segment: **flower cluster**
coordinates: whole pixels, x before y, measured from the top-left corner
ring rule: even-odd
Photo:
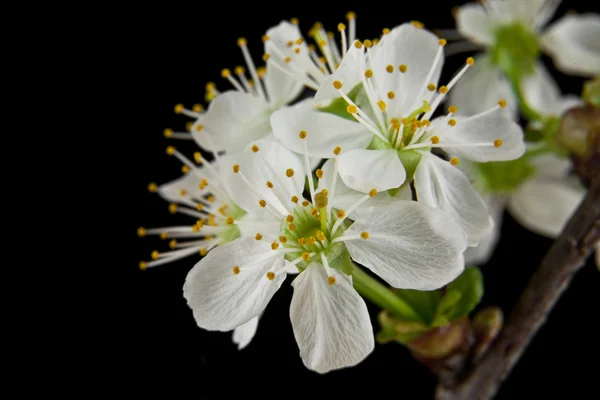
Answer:
[[[444,112],[438,112],[456,86],[476,68],[476,61],[470,57],[449,82],[440,82],[446,42],[413,21],[385,30],[378,40],[357,40],[355,14],[347,14],[348,24],[338,24],[339,42],[318,23],[307,34],[316,43],[308,45],[295,20],[281,22],[263,35],[265,66],[256,67],[244,38],[237,41],[247,66],[221,72],[233,89],[220,92],[213,83],[207,85],[208,110],[199,107],[189,110],[178,104],[175,111],[193,118],[189,134],[166,131],[168,137],[194,140],[213,161],[196,152],[192,162],[172,146],[166,152],[182,161],[184,176],[170,183],[149,187],[171,203],[169,210],[193,217],[191,225],[138,230],[140,235],[157,234],[170,239],[171,251],[151,254],[153,260],[139,265],[145,269],[198,253],[203,257],[190,271],[184,284],[184,295],[200,328],[234,332],[234,340],[241,349],[249,343],[256,331],[259,317],[288,274],[295,274],[290,316],[303,363],[319,373],[358,364],[374,349],[374,336],[366,306],[360,294],[365,267],[395,289],[435,290],[450,283],[464,270],[464,251],[484,241],[493,229],[494,221],[485,202],[461,167],[462,161],[482,163],[513,160],[522,156],[526,149],[521,127],[504,113],[506,98],[498,97],[491,106],[470,115],[461,114],[459,105],[450,104]]]

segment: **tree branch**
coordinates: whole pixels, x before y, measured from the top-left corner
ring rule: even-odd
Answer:
[[[490,399],[497,391],[502,382],[507,376],[536,332],[544,322],[563,291],[567,288],[573,276],[584,264],[586,258],[600,238],[600,178],[596,177],[583,201],[564,229],[562,234],[553,244],[529,282],[517,305],[509,316],[499,336],[482,359],[464,372],[462,381],[451,387],[438,385],[435,397],[439,400],[477,400]]]

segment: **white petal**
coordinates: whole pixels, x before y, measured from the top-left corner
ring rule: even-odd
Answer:
[[[397,188],[403,184],[406,177],[406,173],[403,165],[398,156],[398,152],[394,149],[382,150],[369,150],[358,149],[345,152],[337,158],[340,177],[347,186],[355,190],[366,193],[373,189],[380,191]]]
[[[524,227],[540,235],[552,238],[558,237],[564,226],[583,198],[585,192],[568,183],[567,180],[555,180],[533,179],[523,183],[511,197],[508,206],[511,215]]]
[[[251,145],[257,145],[260,149],[256,153],[249,151],[223,157],[224,176],[229,188],[233,202],[248,212],[260,215],[271,215],[270,209],[278,210],[280,214],[287,215],[287,210],[291,204],[290,200],[293,195],[300,197],[303,191],[305,175],[305,169],[299,156],[287,149],[279,141],[266,140],[254,141]],[[293,178],[287,177],[285,172],[291,168],[294,172]],[[241,173],[235,173],[232,168],[235,164],[239,165]],[[259,204],[259,200],[265,200],[268,207],[263,208]],[[272,189],[266,186],[269,181],[274,185]],[[242,175],[249,181],[245,181]]]
[[[284,60],[287,56],[291,58],[291,64],[297,69],[301,71],[306,71],[310,70],[313,64],[310,58],[306,40],[299,45],[296,42],[296,40],[303,37],[297,25],[292,24],[287,21],[283,21],[266,31],[266,35],[270,38],[265,43],[264,48],[266,53],[270,55],[270,60],[273,60],[281,66],[287,65]],[[296,48],[300,49],[299,53],[293,52]],[[293,46],[288,46],[289,42],[293,42]]]
[[[488,55],[479,55],[475,57],[475,63],[455,85],[449,92],[448,104],[457,106],[460,115],[471,116],[489,110],[497,105],[499,100],[507,100],[507,106],[503,109],[495,111],[508,118],[516,119],[518,115],[518,103],[509,83],[502,72],[497,66],[492,64]]]
[[[557,68],[566,73],[575,75],[590,76],[600,72],[600,42],[598,38],[600,35],[600,16],[593,14],[583,14],[581,15],[567,15],[549,26],[547,30],[541,38],[542,47],[551,55]]]
[[[494,41],[494,37],[492,29],[492,24],[490,18],[483,7],[481,5],[469,3],[459,8],[456,17],[457,28],[460,33],[471,41],[475,43],[487,45],[492,45]]]
[[[544,10],[545,4],[554,0],[491,0],[485,4],[491,17],[491,23],[502,24],[506,24],[518,22],[524,23],[533,28],[537,28],[541,20],[546,17],[547,11]]]
[[[242,350],[244,348],[250,343],[254,336],[256,332],[258,325],[259,317],[256,317],[242,325],[234,329],[232,341],[238,345],[238,350]]]
[[[342,118],[330,113],[319,111],[312,105],[312,99],[307,99],[290,107],[286,107],[275,112],[271,118],[271,124],[275,135],[287,148],[304,155],[304,145],[303,140],[299,138],[299,133],[303,130],[307,132],[307,143],[309,155],[313,157],[328,158],[334,157],[333,150],[339,145],[343,152],[353,149],[366,148],[372,140],[373,135],[359,123]]]
[[[324,80],[316,94],[314,101],[326,105],[326,101],[333,98],[339,98],[340,94],[333,86],[333,82],[337,80],[341,81],[343,85],[343,89],[345,93],[350,92],[355,86],[361,82],[361,75],[364,71],[365,60],[364,47],[358,48],[351,44],[346,55],[334,73],[330,75]]]
[[[211,134],[210,139],[213,146],[207,150],[236,152],[240,151],[246,147],[248,143],[266,136],[270,131],[269,119],[270,113],[266,105],[261,99],[254,95],[237,91],[228,91],[217,96],[210,104],[203,118],[204,129],[196,134],[198,142],[202,143],[201,135],[206,134]],[[208,143],[203,144],[204,148]]]
[[[457,124],[452,127],[448,125],[439,128],[439,133],[432,130],[432,134],[438,135],[442,149],[459,157],[463,157],[477,162],[504,161],[516,159],[522,156],[525,151],[525,147],[523,131],[519,124],[509,119],[493,113],[477,117],[467,119],[460,117],[455,117]],[[501,146],[497,148],[493,144],[496,139],[502,140]],[[470,146],[477,143],[482,144],[488,144],[488,146]],[[446,149],[445,145],[453,146]]]
[[[262,210],[265,212],[251,212],[247,214],[239,220],[236,223],[240,231],[240,236],[245,237],[255,237],[258,232],[263,236],[264,240],[274,241],[280,236],[281,219],[269,212]]]
[[[564,157],[560,157],[553,153],[547,153],[538,156],[532,159],[531,164],[536,168],[536,177],[543,178],[566,178],[572,167],[572,164],[569,158]]]
[[[167,201],[174,203],[185,204],[195,208],[195,203],[189,199],[191,198],[202,198],[203,193],[199,188],[199,184],[202,179],[194,173],[187,173],[180,177],[167,183],[160,185],[157,191],[161,197]],[[181,191],[184,190],[189,194],[185,196],[181,196]]]
[[[320,373],[325,373],[333,370],[356,365],[371,353],[374,347],[374,338],[369,315],[364,301],[353,288],[351,278],[334,270],[329,271],[336,280],[334,284],[330,285],[326,271],[321,265],[313,263],[292,282],[294,290],[290,308],[290,316],[295,337],[300,349],[300,355],[306,367]]]
[[[406,117],[417,108],[421,106],[424,100],[431,101],[434,93],[425,88],[430,83],[437,84],[443,65],[443,56],[436,66],[432,78],[426,81],[440,46],[438,37],[426,30],[417,28],[408,22],[395,28],[389,33],[383,36],[381,43],[373,49],[373,58],[371,64],[373,71],[373,75],[380,98],[375,100],[383,100],[387,103],[388,115],[399,118]],[[407,67],[406,73],[401,73],[397,68],[404,63]],[[394,99],[389,100],[386,94],[390,91],[395,91]],[[387,73],[386,68],[389,64],[394,67],[394,73]]]
[[[407,289],[430,290],[436,289],[450,282],[460,274],[464,267],[463,253],[467,246],[466,238],[460,226],[446,212],[412,201],[399,200],[386,206],[375,208],[369,213],[360,214],[344,235],[358,235],[362,232],[368,232],[368,239],[354,239],[345,242],[353,260],[367,267],[394,287]]]
[[[485,204],[480,195],[475,191],[466,177],[460,170],[449,163],[429,153],[425,153],[416,169],[414,180],[418,201],[433,207],[439,208],[449,213],[462,228],[467,235],[469,246],[474,246],[488,235],[493,226],[493,221],[489,215]]]
[[[280,70],[279,68],[272,66],[272,61],[267,61],[267,72],[263,80],[264,81],[270,102],[270,107],[273,109],[277,109],[292,102],[303,90],[304,86],[301,82]]]
[[[286,262],[281,254],[272,250],[269,243],[251,238],[239,238],[232,242],[215,248],[189,271],[184,286],[184,295],[199,327],[210,330],[229,331],[260,315],[271,298],[279,288],[285,279],[286,274],[283,270]],[[276,274],[271,281],[267,276],[268,271]],[[234,269],[237,265],[239,273],[235,274]]]
[[[486,199],[486,204],[494,222],[494,226],[488,235],[475,247],[469,247],[464,253],[465,261],[465,265],[482,265],[488,262],[492,256],[500,237],[501,227],[506,199],[502,197],[492,197]]]

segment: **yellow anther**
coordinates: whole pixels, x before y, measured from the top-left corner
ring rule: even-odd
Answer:
[[[185,128],[187,132],[190,132],[193,126],[194,122],[193,121],[190,121],[186,122]]]
[[[377,195],[377,191],[374,187],[369,193],[369,196],[372,197],[376,196]]]
[[[290,224],[289,224],[288,228],[290,231],[294,231],[296,229],[296,225],[292,223]]]
[[[293,25],[297,25],[299,24],[299,20],[296,18],[291,18],[290,21]]]
[[[200,189],[204,189],[208,184],[208,182],[206,178],[202,178],[200,182],[199,187]]]
[[[137,235],[140,237],[144,237],[146,234],[146,229],[143,227],[139,227],[137,230]]]
[[[291,200],[293,203],[298,203],[298,199],[299,200],[297,196],[293,196],[292,195]]]
[[[245,68],[242,66],[236,66],[234,69],[234,73],[237,75],[244,75],[245,71]]]
[[[452,113],[453,114],[458,112],[458,107],[456,106],[450,106],[448,109],[449,113]]]
[[[251,148],[252,152],[256,152],[255,153],[259,151],[259,145],[258,147],[255,143]]]
[[[177,205],[173,203],[171,203],[170,205],[169,203],[169,208],[168,208],[170,213],[173,214],[175,214],[177,211]]]
[[[267,181],[266,184],[267,187],[271,189],[273,188],[273,183],[269,181]]]
[[[247,40],[244,38],[242,37],[237,40],[237,45],[241,47],[242,46],[248,45],[247,44]]]
[[[168,238],[168,234],[164,232],[161,232],[163,233],[159,233],[161,234],[159,235],[162,240],[166,240]]]
[[[387,94],[387,97],[390,99],[394,99],[395,97],[395,93],[393,91],[389,91]]]
[[[166,149],[166,153],[171,156],[174,155],[176,150],[175,147],[171,146],[168,146]]]
[[[177,241],[174,239],[173,239],[169,242],[169,246],[171,249],[175,249],[177,246]]]
[[[163,132],[165,138],[171,138],[173,135],[173,130],[169,128],[165,128]]]
[[[322,231],[318,231],[316,234],[317,239],[321,241],[324,241],[326,238],[323,232]]]
[[[334,285],[336,282],[336,278],[332,276],[329,276],[328,279],[328,284],[330,285]]]
[[[221,76],[224,78],[226,78],[230,76],[231,74],[230,70],[226,68],[221,71]]]
[[[263,35],[261,38],[263,42],[266,42],[271,39],[270,38],[268,35]]]
[[[345,211],[340,209],[340,210],[337,211],[337,217],[339,218],[343,218],[345,215]]]
[[[313,246],[315,244],[316,240],[316,238],[314,236],[310,236],[308,240],[308,244],[309,246]]]
[[[183,104],[179,104],[181,103],[174,105],[174,110],[176,114],[180,114],[184,109],[184,108]]]
[[[371,40],[367,39],[363,41],[363,43],[365,47],[365,48],[369,49],[368,48],[372,47],[372,43]]]
[[[341,151],[341,147],[340,146],[336,146],[333,151],[333,152],[335,155],[339,155]]]
[[[342,32],[346,29],[346,25],[342,23],[339,23],[337,28],[338,28],[339,33],[340,32]]]
[[[262,66],[264,67],[261,67],[257,68],[257,75],[261,78],[263,78],[266,74],[266,67]]]
[[[503,142],[502,140],[498,138],[493,141],[494,147],[498,148],[502,146]]]
[[[202,203],[198,203],[197,205],[196,203],[196,209],[199,211],[203,210],[204,207]]]
[[[319,211],[315,208],[312,208],[311,213],[312,216],[317,216],[318,212]]]
[[[473,57],[469,57],[468,59],[467,57],[466,64],[467,64],[471,66],[475,64],[475,61]]]
[[[294,216],[292,215],[288,215],[286,218],[286,222],[291,223],[294,221]]]
[[[389,64],[386,67],[386,71],[389,73],[393,73],[394,69],[393,65]]]
[[[201,164],[202,162],[202,156],[200,152],[194,152],[193,157],[194,155],[194,159],[197,164]]]
[[[309,44],[308,47],[309,51],[311,52],[315,51],[316,48],[315,47],[313,44]]]
[[[446,86],[442,86],[437,90],[442,94],[446,94],[448,91],[448,87]]]
[[[302,255],[303,260],[308,261],[310,258],[310,253],[306,252],[305,251]]]
[[[329,39],[333,39],[335,36],[333,32],[329,31],[327,32],[327,36]]]
[[[304,238],[299,238],[297,242],[299,244],[297,245],[304,246],[306,242],[306,239]]]
[[[382,34],[385,35],[390,33],[390,29],[388,28],[383,28],[382,30]]]
[[[336,89],[341,89],[343,85],[341,81],[337,80],[336,79],[333,83],[333,87]]]
[[[321,40],[318,42],[318,46],[322,48],[326,46],[327,45],[327,41],[325,40]]]
[[[294,176],[294,170],[291,168],[290,168],[286,170],[286,176],[291,178],[292,177]]]
[[[305,200],[303,200],[301,204],[302,204],[303,207],[307,207],[310,203],[309,201]]]
[[[321,179],[322,178],[324,173],[322,169],[317,169],[315,172],[315,173],[317,177],[317,178]]]
[[[436,85],[433,83],[429,83],[427,87],[428,90],[430,91],[434,91],[436,89]]]
[[[361,238],[366,240],[367,239],[369,238],[369,233],[365,231],[366,232],[363,232],[360,234]]]
[[[262,208],[266,207],[266,201],[262,199],[260,201],[259,199],[259,203],[258,201],[260,207]]]
[[[306,131],[302,130],[301,132],[300,130],[299,137],[301,139],[305,139],[307,135]]]
[[[288,239],[286,238],[288,237],[281,235],[283,236],[279,236],[279,239],[281,243],[286,243]]]
[[[142,261],[140,263],[139,261],[138,267],[139,265],[139,269],[143,271],[147,269],[147,265],[146,262]]]
[[[373,41],[373,45],[377,45],[379,43],[379,39],[378,38],[374,38]]]
[[[358,113],[358,110],[356,106],[354,105],[350,105],[348,106],[347,107],[347,112],[351,114],[355,114]]]
[[[373,71],[370,69],[368,69],[364,72],[364,76],[367,78],[371,78],[373,75]]]
[[[387,107],[386,103],[382,100],[381,100],[377,102],[377,104],[382,112],[385,112]]]
[[[294,42],[293,40],[289,40],[287,43],[288,48],[289,47],[292,47],[294,43]]]
[[[203,129],[204,128],[202,124],[197,124],[194,129],[198,132],[202,131]]]
[[[498,103],[498,105],[502,108],[506,107],[507,103],[507,101],[505,100],[499,100]]]
[[[304,43],[304,39],[303,38],[299,38],[296,40],[296,44],[298,45],[302,45],[300,44]]]
[[[200,250],[200,254],[202,257],[206,255],[207,253],[207,249],[205,248],[201,248]]]
[[[428,128],[431,124],[432,123],[428,120],[426,119],[421,121],[424,126],[426,125]]]
[[[409,124],[409,120],[406,118],[402,118],[401,123],[406,126]]]
[[[451,158],[449,162],[450,162],[451,165],[455,166],[459,165],[459,161],[458,158],[454,157],[452,158]]]
[[[187,195],[187,191],[185,189],[181,189],[180,192],[180,194],[182,197]]]
[[[272,280],[270,281],[274,280],[275,276],[276,275],[272,272],[270,271],[266,273],[266,275],[267,279]]]
[[[456,120],[455,119],[451,119],[448,121],[448,125],[453,126],[457,125],[456,124]]]
[[[158,187],[156,183],[153,182],[148,185],[148,191],[153,193],[157,191]]]
[[[236,165],[233,165],[232,169],[234,173],[238,173],[240,170],[240,166],[238,164],[234,164]]]
[[[290,57],[286,57],[284,60],[285,63],[288,63],[292,60],[291,59]]]
[[[280,245],[276,242],[273,242],[271,245],[272,250],[276,250],[279,246]]]
[[[399,70],[403,73],[406,73],[407,71],[407,66],[404,64],[402,64],[398,66]]]
[[[328,194],[328,190],[326,189],[321,189],[323,190],[319,193],[321,193],[325,196],[329,195]]]
[[[346,14],[346,19],[348,20],[352,20],[356,19],[356,14],[353,12],[351,11]]]
[[[233,269],[233,274],[236,275],[240,273],[240,269],[239,266],[234,266]]]
[[[423,100],[423,105],[422,107],[425,112],[427,112],[431,111],[431,106],[427,100]]]
[[[299,54],[301,50],[300,48],[295,48],[294,51],[294,53]]]
[[[359,49],[363,48],[362,47],[362,43],[358,40],[357,39],[354,43],[354,46]]]
[[[183,165],[181,168],[182,173],[184,173],[185,174],[190,172],[190,167],[186,165]]]
[[[196,225],[195,225],[191,227],[192,231],[192,232],[196,233],[199,232],[200,228],[201,230],[200,226]]]
[[[266,62],[267,61],[268,61],[271,56],[269,53],[265,53],[264,55],[263,53],[262,60]]]
[[[258,232],[255,236],[255,238],[257,241],[262,240],[263,236],[259,233]]]
[[[442,40],[441,38],[438,42],[440,46],[446,46],[447,42],[446,40],[442,38]]]
[[[419,29],[420,29],[424,28],[424,24],[418,21],[414,20],[410,22],[412,23],[411,24],[415,27]]]
[[[229,217],[226,219],[226,223],[229,225],[233,224],[234,223],[234,219],[233,217]]]
[[[440,140],[438,136],[432,136],[431,139],[430,138],[432,144],[438,144]]]

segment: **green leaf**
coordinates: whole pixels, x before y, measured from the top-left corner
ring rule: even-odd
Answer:
[[[404,289],[395,289],[394,293],[412,307],[419,316],[422,321],[428,325],[433,322],[439,300],[441,296],[439,291],[423,291]]]
[[[438,306],[437,317],[441,323],[444,319],[449,322],[468,315],[479,303],[484,291],[482,274],[477,267],[467,267],[461,275],[447,286],[444,296]]]
[[[352,121],[357,121],[347,110],[348,105],[346,101],[341,97],[333,99],[327,106],[318,108],[319,111],[324,112],[330,113],[338,116]],[[361,103],[360,99],[362,98],[361,92],[365,92],[362,89],[362,82],[353,88],[347,95],[355,104]]]

